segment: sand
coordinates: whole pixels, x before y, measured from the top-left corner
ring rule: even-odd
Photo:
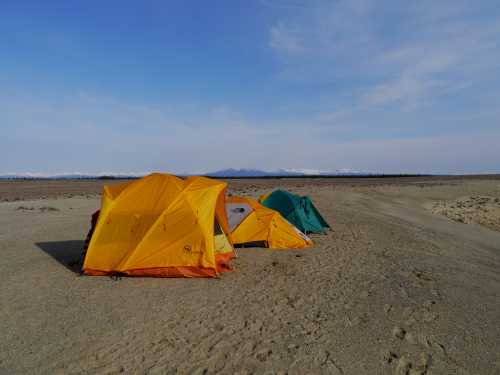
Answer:
[[[450,201],[439,201],[433,204],[431,208],[432,211],[439,214],[444,215],[455,221],[469,224],[473,223],[483,225],[495,230],[500,231],[500,197],[484,196],[466,196]]]
[[[256,196],[278,185],[299,193],[309,193],[333,228],[327,235],[312,236],[317,245],[313,249],[277,251],[256,248],[239,250],[234,271],[218,279],[178,279],[82,277],[71,263],[78,258],[89,224],[90,214],[100,205],[98,196],[62,181],[58,186],[36,188],[36,182],[0,187],[0,286],[0,374],[10,374],[332,374],[500,374],[500,237],[496,199],[500,197],[500,180],[496,178],[453,179],[419,178],[402,180],[230,180],[231,191]]]

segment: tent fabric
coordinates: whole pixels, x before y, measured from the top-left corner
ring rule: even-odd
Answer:
[[[83,265],[83,273],[89,275],[106,275],[121,274],[135,276],[178,277],[214,277],[228,269],[227,262],[234,257],[234,249],[225,234],[229,231],[225,209],[225,201],[226,183],[203,177],[191,177],[185,180],[172,175],[155,173],[141,179],[104,187],[100,213],[86,253]]]
[[[330,227],[329,225],[321,215],[308,196],[299,196],[284,190],[279,189],[260,197],[259,202],[263,205],[269,208],[280,212],[282,216],[294,225],[304,233],[325,233],[325,229]]]
[[[260,243],[264,243],[270,248],[276,249],[299,248],[304,248],[312,246],[313,242],[304,234],[287,221],[277,212],[263,206],[256,201],[245,197],[232,196],[227,198],[226,209],[229,223],[235,223],[233,216],[236,215],[239,221],[236,226],[232,227],[229,236],[234,245],[239,245]],[[241,209],[245,209],[246,211],[243,216]]]
[[[226,202],[226,212],[228,216],[229,228],[231,232],[250,214],[253,210],[251,206],[247,203],[243,202],[238,202],[232,203]]]

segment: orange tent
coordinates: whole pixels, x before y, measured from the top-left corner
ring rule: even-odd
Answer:
[[[304,234],[287,221],[278,212],[264,206],[252,199],[242,197],[232,196],[226,198],[226,214],[228,218],[229,228],[229,236],[233,244],[237,245],[254,246],[260,246],[277,249],[298,248],[303,248],[312,246],[313,242]]]
[[[177,277],[216,277],[218,273],[226,270],[227,262],[234,257],[234,249],[225,235],[229,230],[225,209],[225,199],[226,183],[202,177],[191,177],[185,180],[172,175],[155,173],[138,180],[104,187],[100,214],[86,253],[83,266],[83,273],[89,275],[107,275],[120,274],[138,276]]]

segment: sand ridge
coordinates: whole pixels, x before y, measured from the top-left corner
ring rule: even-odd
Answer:
[[[475,223],[476,224],[483,225],[492,229],[500,231],[500,197],[482,196],[466,196],[450,201],[438,201],[432,205],[431,210],[435,213],[443,215],[455,221],[467,224]]]

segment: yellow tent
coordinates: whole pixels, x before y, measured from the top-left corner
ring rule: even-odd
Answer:
[[[278,212],[263,206],[255,200],[242,197],[232,196],[226,198],[226,213],[229,225],[229,236],[233,244],[237,245],[262,246],[276,249],[297,248],[304,248],[314,245],[310,239],[282,217]]]
[[[83,272],[88,275],[106,275],[121,274],[139,276],[178,277],[214,277],[220,272],[227,270],[227,261],[234,257],[234,250],[225,235],[229,231],[225,207],[225,199],[226,183],[202,177],[191,177],[185,180],[171,175],[154,173],[141,179],[104,187],[100,213],[84,259]]]

